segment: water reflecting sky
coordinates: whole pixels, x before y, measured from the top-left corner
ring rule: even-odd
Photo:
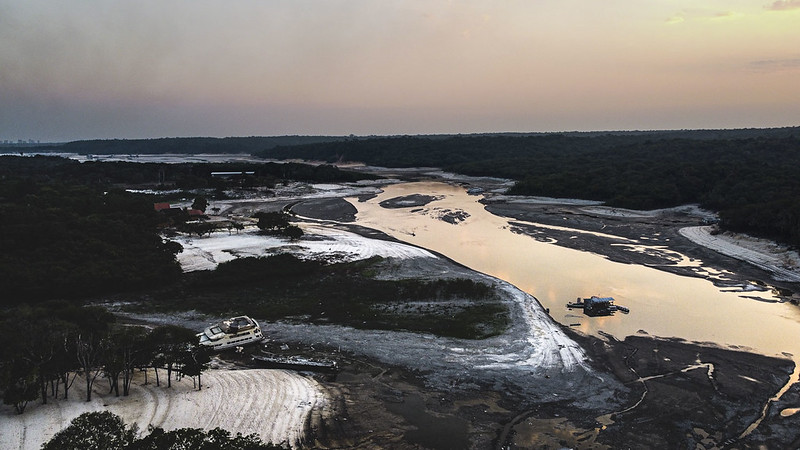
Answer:
[[[538,299],[559,323],[570,325],[587,334],[609,333],[620,339],[643,330],[652,336],[677,337],[692,341],[746,347],[768,355],[776,355],[786,352],[800,356],[800,309],[793,305],[758,301],[743,296],[769,297],[769,293],[736,292],[724,291],[704,279],[681,276],[644,266],[612,262],[601,256],[546,243],[512,232],[506,219],[488,213],[478,201],[479,197],[467,195],[464,188],[443,183],[426,182],[391,185],[379,196],[363,203],[349,199],[358,208],[357,223],[384,231],[401,240],[433,250],[469,267],[510,282]],[[567,310],[565,304],[578,298],[592,295],[613,296],[617,304],[630,307],[630,314],[590,318],[582,315],[580,310]],[[378,205],[383,200],[415,193],[442,197],[422,207],[384,208]],[[462,222],[453,224],[438,219],[442,214],[461,209],[470,215]]]

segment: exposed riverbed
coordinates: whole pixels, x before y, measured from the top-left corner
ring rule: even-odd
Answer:
[[[357,209],[356,224],[380,230],[403,241],[440,253],[468,267],[504,280],[535,296],[558,322],[590,335],[610,334],[620,339],[643,332],[653,335],[748,349],[767,355],[800,355],[800,309],[776,297],[773,292],[751,282],[744,282],[722,288],[697,273],[714,271],[699,262],[673,251],[668,255],[675,265],[692,265],[697,268],[694,276],[683,276],[653,267],[612,261],[602,255],[554,245],[555,238],[544,240],[520,230],[534,224],[515,221],[488,213],[478,197],[468,195],[463,187],[442,183],[421,182],[390,185],[379,195],[366,201],[350,200]],[[631,314],[589,318],[564,306],[568,302],[592,295],[613,296],[619,304],[631,308]],[[605,233],[609,245],[635,245],[639,252],[664,252],[659,245],[649,244],[646,235],[637,240]],[[392,199],[406,199],[412,195],[419,195],[426,200],[423,205],[398,204],[388,209],[385,202]],[[569,228],[569,221],[564,219],[567,239],[584,239],[586,231]],[[443,220],[443,217],[458,217],[458,220]]]

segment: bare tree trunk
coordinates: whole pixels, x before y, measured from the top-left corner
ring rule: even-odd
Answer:
[[[47,380],[45,376],[44,370],[40,366],[39,371],[39,376],[40,390],[42,398],[42,404],[47,404]]]
[[[101,352],[101,344],[93,340],[91,336],[89,338],[79,335],[77,338],[77,358],[84,372],[86,380],[86,401],[91,402],[92,386],[100,371],[94,369],[98,362]]]
[[[63,399],[66,400],[68,399],[68,392],[72,385],[78,374],[77,372],[73,374],[70,381],[70,372],[63,372],[60,377],[65,386],[64,391],[64,395]]]
[[[86,391],[86,402],[90,402],[91,400],[91,390],[93,382],[93,378],[90,376],[90,372],[88,370],[86,373],[85,371]]]
[[[132,370],[127,370],[127,369],[123,371],[123,396],[128,396],[129,394],[129,390],[131,382],[133,377]]]

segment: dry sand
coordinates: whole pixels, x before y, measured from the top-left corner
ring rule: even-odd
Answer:
[[[776,280],[795,282],[800,282],[800,257],[797,252],[768,240],[755,238],[744,234],[728,233],[713,234],[714,227],[710,226],[682,227],[680,234],[695,243],[723,254],[749,263],[771,273]]]
[[[23,415],[16,415],[10,407],[4,407],[0,416],[0,449],[37,449],[78,415],[87,412],[108,410],[118,415],[128,424],[136,423],[140,431],[145,433],[149,424],[169,430],[187,427],[209,429],[220,427],[233,433],[258,434],[265,442],[297,444],[303,439],[305,425],[312,411],[324,411],[329,402],[325,391],[314,379],[291,371],[262,369],[238,370],[225,370],[213,369],[203,374],[203,390],[196,390],[191,379],[173,380],[171,389],[165,386],[165,371],[161,371],[161,387],[157,386],[151,369],[146,386],[143,374],[138,374],[131,387],[131,394],[127,397],[116,397],[108,392],[108,384],[100,378],[94,385],[92,402],[85,402],[85,382],[80,376],[70,389],[68,401],[48,399],[48,405],[30,403]]]

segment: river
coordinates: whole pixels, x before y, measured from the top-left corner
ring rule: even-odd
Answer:
[[[357,224],[380,230],[398,239],[442,254],[463,265],[509,282],[536,297],[556,321],[590,335],[608,333],[619,339],[641,332],[660,337],[675,337],[696,342],[707,342],[773,356],[800,355],[800,308],[790,304],[754,300],[752,292],[722,290],[706,279],[682,276],[645,266],[613,262],[600,255],[566,248],[513,232],[507,219],[488,213],[478,201],[481,197],[468,195],[464,188],[440,182],[420,182],[390,185],[378,196],[365,202],[348,199],[358,209]],[[586,317],[578,310],[568,310],[565,303],[592,295],[615,297],[617,304],[629,307],[631,313],[604,317]],[[435,200],[422,207],[386,208],[380,206],[380,201],[415,194],[434,196]],[[444,213],[464,210],[466,218],[454,224],[439,219]]]

